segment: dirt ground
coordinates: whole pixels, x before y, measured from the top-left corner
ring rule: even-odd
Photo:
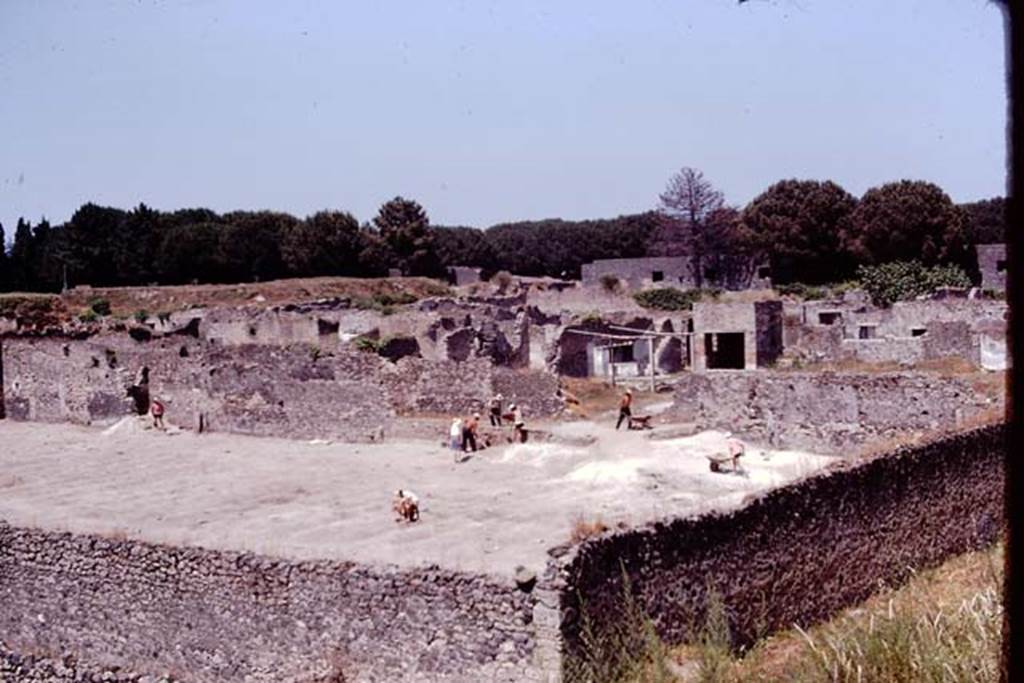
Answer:
[[[518,564],[542,571],[549,548],[567,541],[577,521],[637,524],[656,518],[738,505],[747,494],[777,486],[832,462],[832,458],[799,452],[765,452],[751,446],[743,460],[746,475],[710,473],[705,454],[724,451],[725,434],[711,431],[684,438],[648,438],[660,431],[615,431],[608,420],[545,425],[561,442],[503,445],[479,452],[458,463],[441,442],[403,439],[371,445],[291,441],[220,433],[160,432],[150,429],[145,418],[130,417],[109,428],[0,421],[0,517],[11,524],[127,537],[155,542],[243,550],[294,558],[329,558],[405,566],[434,563],[463,570],[511,575]],[[397,488],[410,489],[420,497],[422,520],[412,524],[396,523],[389,505]]]

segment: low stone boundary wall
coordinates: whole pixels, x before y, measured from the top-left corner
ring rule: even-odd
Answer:
[[[0,629],[8,653],[45,653],[54,658],[81,653],[97,665],[191,681],[362,681],[546,681],[558,672],[557,611],[540,603],[541,589],[523,590],[513,580],[429,567],[418,569],[377,568],[332,561],[295,562],[249,554],[163,546],[128,540],[17,528],[0,522]]]
[[[670,643],[684,642],[704,622],[709,591],[717,592],[724,604],[735,644],[747,644],[770,631],[818,622],[869,597],[884,582],[902,582],[912,569],[936,565],[949,556],[990,545],[1003,529],[1003,456],[1007,444],[1004,425],[974,430],[818,475],[763,495],[736,511],[693,518],[669,520],[630,530],[605,534],[563,554],[551,574],[561,576],[563,630],[569,661],[585,652],[581,636],[584,610],[597,637],[610,632],[624,620],[626,581],[638,607],[652,620],[660,636]]]
[[[967,378],[920,372],[882,372],[714,371],[702,374],[692,373],[681,375],[676,383],[671,413],[682,421],[695,423],[698,428],[718,428],[737,432],[773,446],[803,448],[824,452],[849,453],[849,449],[870,441],[915,431],[922,433],[956,430],[983,413],[1002,410],[1004,394],[987,395],[975,389]]]

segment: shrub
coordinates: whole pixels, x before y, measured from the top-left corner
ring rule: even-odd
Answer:
[[[635,301],[642,307],[652,309],[670,311],[691,310],[693,304],[706,298],[717,299],[721,293],[721,289],[703,289],[681,290],[673,288],[646,289],[633,295]]]
[[[135,321],[141,324],[145,322],[149,317],[148,311],[144,309],[141,309],[136,311],[133,315]]]
[[[513,279],[512,274],[505,270],[501,270],[495,274],[492,279],[497,286],[499,292],[503,293],[511,286]]]
[[[91,311],[92,311],[98,316],[108,316],[111,312],[111,308],[109,300],[98,297],[89,300],[88,304]]]
[[[383,340],[371,337],[361,336],[354,340],[355,348],[360,351],[367,352],[378,353],[383,346],[384,342]]]
[[[918,296],[932,292],[938,288],[946,286],[955,287],[970,287],[970,280],[960,267],[952,264],[927,267],[916,261],[897,261],[874,266],[862,266],[857,269],[858,277],[874,303],[879,306],[888,306],[897,301],[912,299]]]
[[[93,308],[87,308],[79,315],[79,319],[81,322],[88,323],[95,322],[99,317]]]
[[[384,307],[398,305],[403,305],[413,303],[417,301],[417,297],[407,292],[399,292],[392,294],[387,292],[378,294],[373,297],[373,301]]]
[[[599,280],[602,287],[607,293],[616,293],[620,291],[621,285],[620,279],[617,276],[609,274],[605,274],[600,277]]]
[[[828,296],[829,291],[826,287],[820,286],[813,286],[798,282],[795,283],[781,284],[775,288],[778,293],[782,295],[794,296],[806,301],[823,299]]]

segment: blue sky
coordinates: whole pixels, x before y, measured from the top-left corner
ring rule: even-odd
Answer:
[[[873,185],[901,178],[925,179],[941,185],[958,202],[1003,194],[1006,114],[1002,17],[996,4],[983,0],[752,0],[741,5],[732,0],[520,0],[507,2],[422,0],[372,2],[0,0],[0,218],[10,239],[18,216],[62,222],[86,200],[128,208],[142,202],[157,208],[276,209],[303,215],[322,209],[344,209],[367,221],[382,202],[398,194],[420,200],[435,223],[483,226],[515,219],[608,217],[653,208],[670,174],[682,165],[700,167],[733,204],[743,205],[776,180],[792,177],[835,180],[857,196]]]

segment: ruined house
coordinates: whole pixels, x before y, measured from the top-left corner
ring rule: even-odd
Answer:
[[[985,289],[1006,291],[1007,262],[1006,245],[999,243],[994,244],[984,244],[976,246],[978,266],[981,276],[981,287]]]
[[[701,302],[694,304],[692,318],[692,346],[693,368],[696,372],[720,369],[749,369],[772,367],[783,351],[782,301],[761,301],[748,303]]]
[[[623,283],[630,289],[641,289],[657,287],[693,288],[697,286],[697,278],[693,270],[693,261],[687,256],[603,259],[582,265],[581,278],[584,285],[603,286],[615,279]],[[724,256],[705,260],[701,279],[701,286],[733,290],[771,288],[770,267],[756,260],[742,256]]]

